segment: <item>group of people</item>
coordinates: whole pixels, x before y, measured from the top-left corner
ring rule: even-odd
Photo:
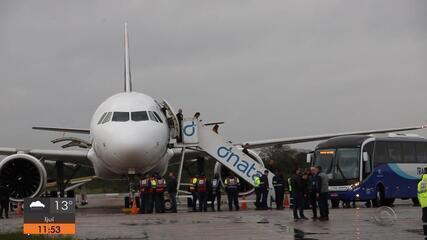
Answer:
[[[323,173],[321,166],[310,168],[307,172],[299,168],[295,169],[294,174],[288,179],[289,189],[291,196],[293,207],[293,216],[295,221],[304,220],[309,219],[304,214],[304,209],[307,205],[311,207],[313,214],[312,219],[315,220],[328,221],[329,219],[328,199],[329,193],[329,180],[327,175]],[[317,208],[319,208],[319,212],[320,216],[318,216]]]
[[[208,206],[207,202],[210,195],[211,203],[210,209],[215,212],[215,201],[216,203],[217,211],[221,211],[221,185],[220,180],[218,175],[215,175],[214,178],[209,182],[206,177],[203,173],[199,175],[191,177],[189,185],[189,191],[192,195],[192,210],[194,211],[207,212]],[[228,199],[228,206],[230,211],[237,210],[235,211],[240,211],[239,202],[239,197],[238,199],[240,182],[238,177],[233,174],[235,173],[230,173],[230,175],[225,179],[224,184]],[[197,202],[199,206],[197,209]]]
[[[177,185],[177,181],[173,173],[169,173],[169,185],[166,184],[166,180],[161,176],[157,172],[150,176],[148,175],[143,176],[140,180],[139,186],[140,206],[140,213],[153,213],[154,210],[157,213],[165,213],[165,196],[164,194],[167,189],[170,196],[172,204],[172,211],[176,212],[176,199]]]

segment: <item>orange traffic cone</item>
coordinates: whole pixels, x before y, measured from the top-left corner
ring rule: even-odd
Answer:
[[[285,194],[285,198],[284,199],[283,204],[285,208],[289,208],[290,207],[289,204],[289,199],[288,194]]]
[[[247,202],[244,195],[243,197],[242,195],[242,201],[241,208],[242,210],[246,210],[248,206],[247,207]]]
[[[136,200],[134,197],[131,210],[131,214],[137,214],[138,213],[138,209],[136,204]]]
[[[18,216],[24,215],[23,214],[22,207],[20,202],[18,202],[18,204],[15,210],[15,214]]]

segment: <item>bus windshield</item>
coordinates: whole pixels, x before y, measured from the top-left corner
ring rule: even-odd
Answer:
[[[345,180],[350,179],[354,179],[359,178],[360,167],[359,149],[338,149],[336,156],[336,162],[334,170],[335,170],[334,174],[333,174],[335,179],[341,179]]]
[[[339,149],[324,149],[316,151],[316,157],[314,162],[314,166],[321,166],[323,171],[328,175],[331,180],[353,180],[359,178],[360,166],[360,149],[356,148],[341,148]]]

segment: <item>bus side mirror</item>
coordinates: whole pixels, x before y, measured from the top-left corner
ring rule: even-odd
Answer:
[[[362,157],[363,157],[363,161],[366,162],[370,161],[369,160],[369,154],[367,152],[363,152]]]
[[[311,163],[313,158],[313,154],[311,153],[307,153],[306,157],[306,161],[307,163]]]

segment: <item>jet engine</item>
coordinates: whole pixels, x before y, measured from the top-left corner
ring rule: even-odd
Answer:
[[[47,175],[46,170],[40,160],[31,155],[18,153],[18,154],[11,155],[1,160],[0,161],[0,182],[8,187],[10,191],[10,200],[15,201],[23,201],[23,199],[28,197],[32,198],[37,196],[45,190],[47,182]]]
[[[230,170],[222,165],[221,163],[217,162],[216,163],[214,169],[214,176],[216,175],[220,177],[220,183],[224,188],[224,182],[228,175]],[[254,187],[243,179],[239,178],[240,182],[239,194],[240,196],[244,196],[251,195],[254,191]],[[256,161],[261,165],[264,166],[264,162],[262,160],[256,152],[250,149],[248,149],[248,156],[249,156]]]

